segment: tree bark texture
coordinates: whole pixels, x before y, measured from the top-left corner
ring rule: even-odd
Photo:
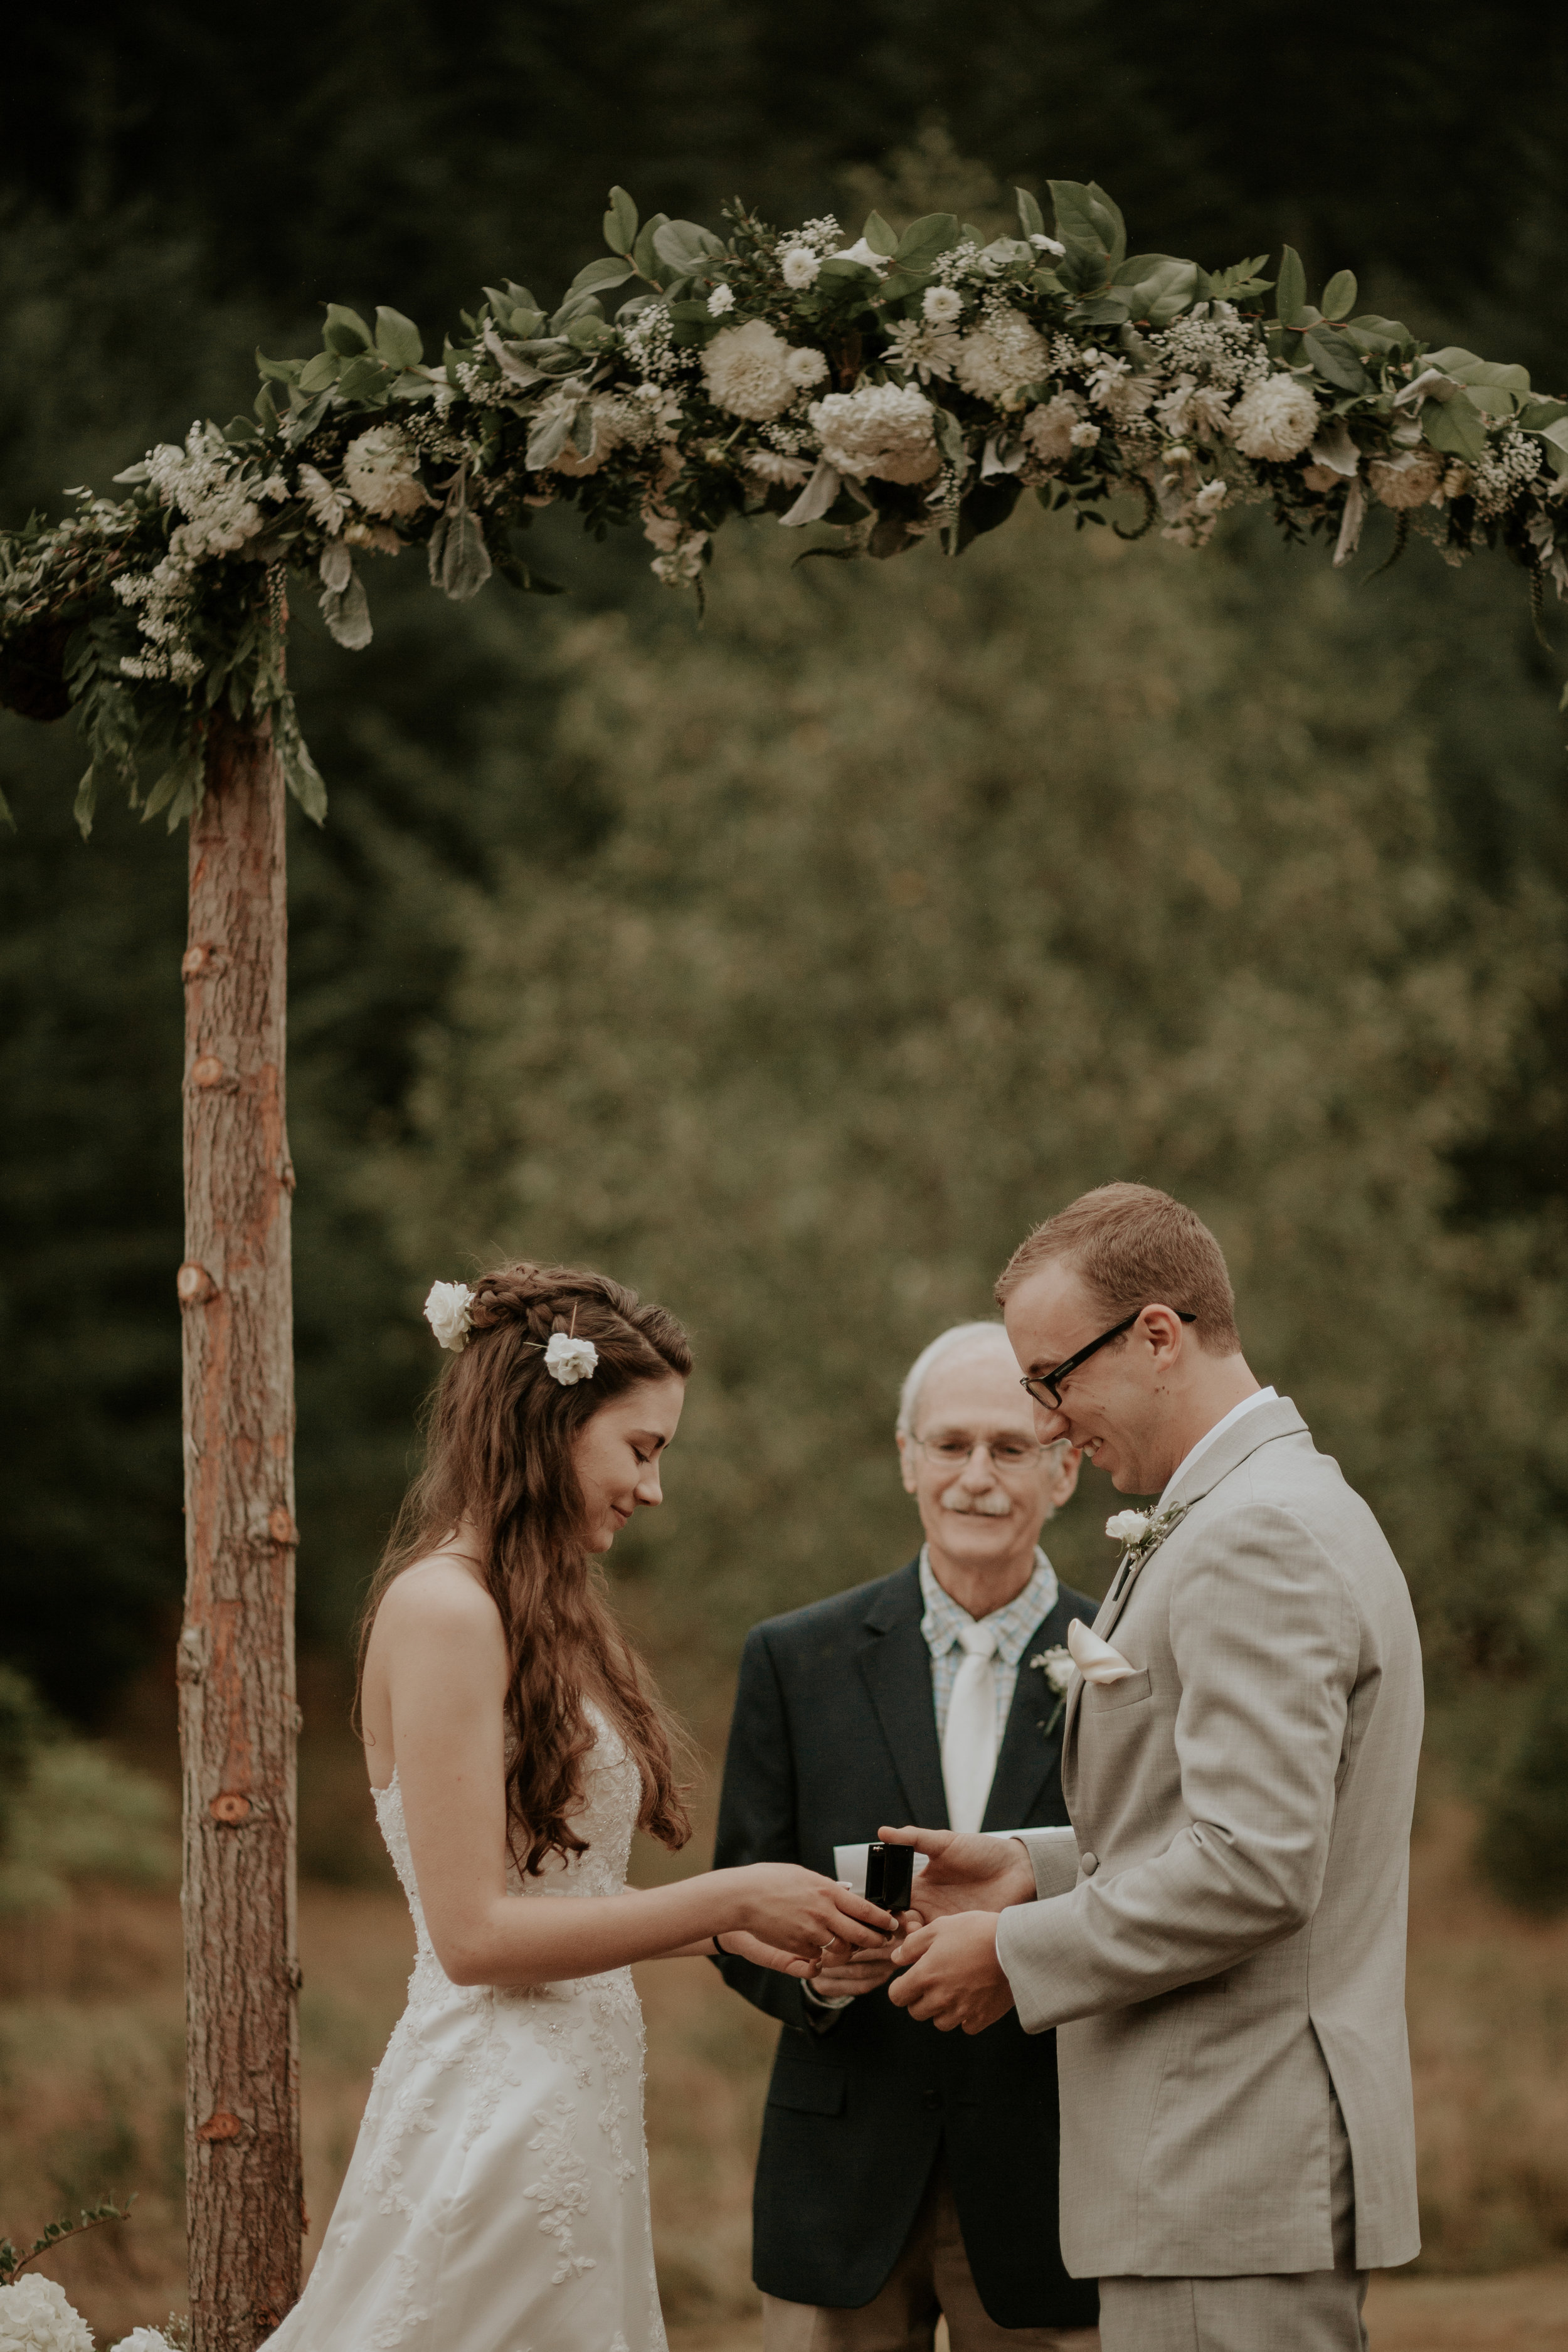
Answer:
[[[184,1917],[187,2054],[185,2152],[194,2352],[250,2352],[298,2299],[300,2273],[301,2198],[297,2001],[294,1423],[290,1272],[291,1169],[285,1131],[286,909],[284,783],[268,732],[215,714],[208,743],[205,803],[191,824],[184,1097],[185,1258],[176,1280],[184,1329],[184,1475],[187,1591],[178,1658],[184,1801]]]

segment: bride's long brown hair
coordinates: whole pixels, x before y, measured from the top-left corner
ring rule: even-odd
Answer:
[[[362,1695],[366,1647],[379,1605],[394,1578],[466,1523],[473,1534],[480,1574],[503,1619],[510,1671],[505,1714],[516,1745],[507,1773],[509,1834],[519,1866],[536,1874],[549,1852],[564,1856],[587,1851],[570,1821],[582,1801],[581,1763],[595,1742],[584,1701],[594,1698],[614,1721],[643,1778],[639,1826],[670,1849],[685,1844],[691,1826],[675,1775],[676,1730],[614,1615],[584,1542],[584,1507],[573,1458],[574,1442],[598,1410],[638,1382],[689,1375],[693,1357],[685,1330],[669,1312],[596,1272],[519,1261],[479,1276],[472,1286],[472,1337],[447,1362],[427,1407],[426,1464],[407,1493],[367,1598],[360,1631],[359,1686]],[[593,1342],[598,1361],[591,1378],[563,1386],[544,1368],[544,1348],[557,1331]]]

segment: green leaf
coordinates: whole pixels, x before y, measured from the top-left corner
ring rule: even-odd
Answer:
[[[384,306],[378,306],[376,312],[375,349],[389,366],[402,370],[419,365],[423,359],[423,342],[418,328],[404,315]]]
[[[1522,430],[1546,435],[1548,438],[1556,438],[1547,430],[1568,416],[1568,402],[1551,398],[1538,398],[1526,403],[1521,411],[1518,421]]]
[[[90,837],[95,813],[97,792],[97,762],[89,762],[80,780],[74,802],[73,815],[84,841]]]
[[[672,218],[655,230],[653,239],[656,254],[678,275],[691,276],[710,274],[704,265],[725,255],[723,243],[703,226]]]
[[[588,264],[574,278],[568,295],[574,295],[585,290],[605,290],[624,283],[637,274],[630,261],[603,256]]]
[[[1425,437],[1434,448],[1473,464],[1484,457],[1486,446],[1485,425],[1482,416],[1465,394],[1453,394],[1447,401],[1428,400],[1421,404],[1420,421]]]
[[[303,739],[292,694],[286,692],[273,709],[274,740],[289,792],[315,824],[323,824],[327,811],[327,797],[325,784]]]
[[[668,216],[661,212],[652,216],[642,227],[635,242],[633,258],[639,275],[649,283],[663,284],[670,276],[680,274],[668,269],[659,260],[655,248],[655,240],[658,231],[668,224]]]
[[[638,233],[638,215],[637,206],[627,192],[616,185],[610,190],[607,208],[602,224],[605,241],[613,253],[626,256],[631,253]]]
[[[962,468],[966,456],[962,425],[951,412],[940,407],[935,411],[935,435],[943,457],[951,465]]]
[[[1322,315],[1327,319],[1337,321],[1347,318],[1353,309],[1358,290],[1356,278],[1349,269],[1341,269],[1331,278],[1324,291],[1321,305]]]
[[[1196,299],[1198,272],[1194,263],[1163,255],[1142,255],[1127,259],[1116,268],[1112,281],[1114,291],[1127,302],[1129,315],[1156,327],[1168,325]]]
[[[1044,217],[1037,197],[1026,190],[1016,186],[1015,194],[1021,231],[1026,238],[1046,234]]]
[[[370,349],[373,340],[370,331],[356,312],[342,305],[331,303],[326,306],[326,322],[323,331],[323,341],[328,347],[344,355]]]
[[[373,631],[364,585],[352,567],[344,587],[325,589],[320,599],[320,607],[329,631],[338,644],[351,650],[361,650],[372,641]]]
[[[308,394],[315,394],[335,384],[342,370],[343,362],[337,352],[328,350],[315,355],[301,369],[297,380],[300,390]]]
[[[373,353],[368,352],[346,362],[338,379],[337,392],[343,401],[364,401],[385,390],[387,372],[383,362]]]
[[[1126,229],[1120,210],[1098,184],[1052,179],[1048,183],[1056,213],[1057,235],[1073,252],[1099,257],[1114,268],[1126,256]]]
[[[899,242],[898,235],[879,211],[873,210],[867,217],[862,232],[862,238],[879,256],[892,257],[898,249]]]
[[[949,213],[932,213],[914,220],[893,247],[892,255],[900,270],[913,274],[927,272],[942,254],[953,248],[961,239],[957,216]]]
[[[1520,407],[1531,390],[1529,371],[1522,366],[1486,362],[1452,346],[1444,351],[1426,354],[1426,364],[1437,366],[1464,384],[1477,406],[1490,415],[1510,415]]]
[[[1306,283],[1304,268],[1300,257],[1291,247],[1286,246],[1282,250],[1277,289],[1276,316],[1283,325],[1291,326],[1298,323],[1306,306]]]
[[[1302,348],[1318,375],[1342,391],[1359,392],[1370,389],[1370,381],[1351,339],[1328,327],[1313,326],[1302,334]]]
[[[1250,296],[1270,289],[1274,282],[1257,276],[1268,259],[1265,253],[1244,259],[1216,273],[1199,272],[1201,299],[1227,299]]]
[[[275,361],[267,357],[258,347],[254,355],[258,373],[264,380],[272,380],[291,383],[297,381],[301,370],[301,363],[297,360]]]

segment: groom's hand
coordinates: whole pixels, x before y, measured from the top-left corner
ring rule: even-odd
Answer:
[[[961,2029],[971,2035],[983,2032],[1012,2009],[1015,1997],[996,1954],[996,1916],[989,1911],[972,1910],[963,1915],[941,1918],[909,1934],[901,1947],[902,1974],[889,1988],[889,1999],[919,2020],[931,2021],[942,2032]]]
[[[1025,1850],[1015,1839],[908,1827],[881,1829],[878,1834],[885,1843],[909,1845],[928,1857],[928,1868],[914,1880],[910,1914],[923,1923],[970,1911],[999,1912],[1014,1904],[1036,1899],[1034,1869]]]

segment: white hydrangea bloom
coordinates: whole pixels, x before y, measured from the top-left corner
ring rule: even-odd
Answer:
[[[1024,385],[1046,375],[1049,370],[1049,351],[1043,338],[1025,317],[1002,303],[988,308],[984,323],[963,336],[955,371],[959,383],[974,396],[1003,405],[1015,399]]]
[[[1238,448],[1248,457],[1283,461],[1298,457],[1315,438],[1321,420],[1318,404],[1310,388],[1292,375],[1281,373],[1271,375],[1245,393],[1231,412],[1226,429]]]
[[[916,388],[882,384],[829,395],[812,405],[808,415],[820,437],[823,457],[842,474],[859,481],[872,477],[904,483],[926,480],[937,472],[941,462],[934,437],[934,410]]]
[[[754,320],[741,326],[720,330],[702,352],[700,367],[708,393],[714,404],[730,414],[760,422],[771,419],[790,405],[799,390],[790,373],[791,347],[765,320]]]
[[[371,427],[350,443],[343,458],[342,479],[351,496],[369,512],[384,519],[412,516],[429,502],[417,474],[417,453],[397,425],[383,425]]]
[[[30,2273],[0,2289],[0,2352],[93,2352],[93,2333],[68,2300],[63,2289],[56,2282]]]
[[[815,283],[820,270],[820,258],[817,253],[805,244],[795,244],[784,248],[780,255],[780,268],[785,285],[793,290],[801,291],[807,289]]]

